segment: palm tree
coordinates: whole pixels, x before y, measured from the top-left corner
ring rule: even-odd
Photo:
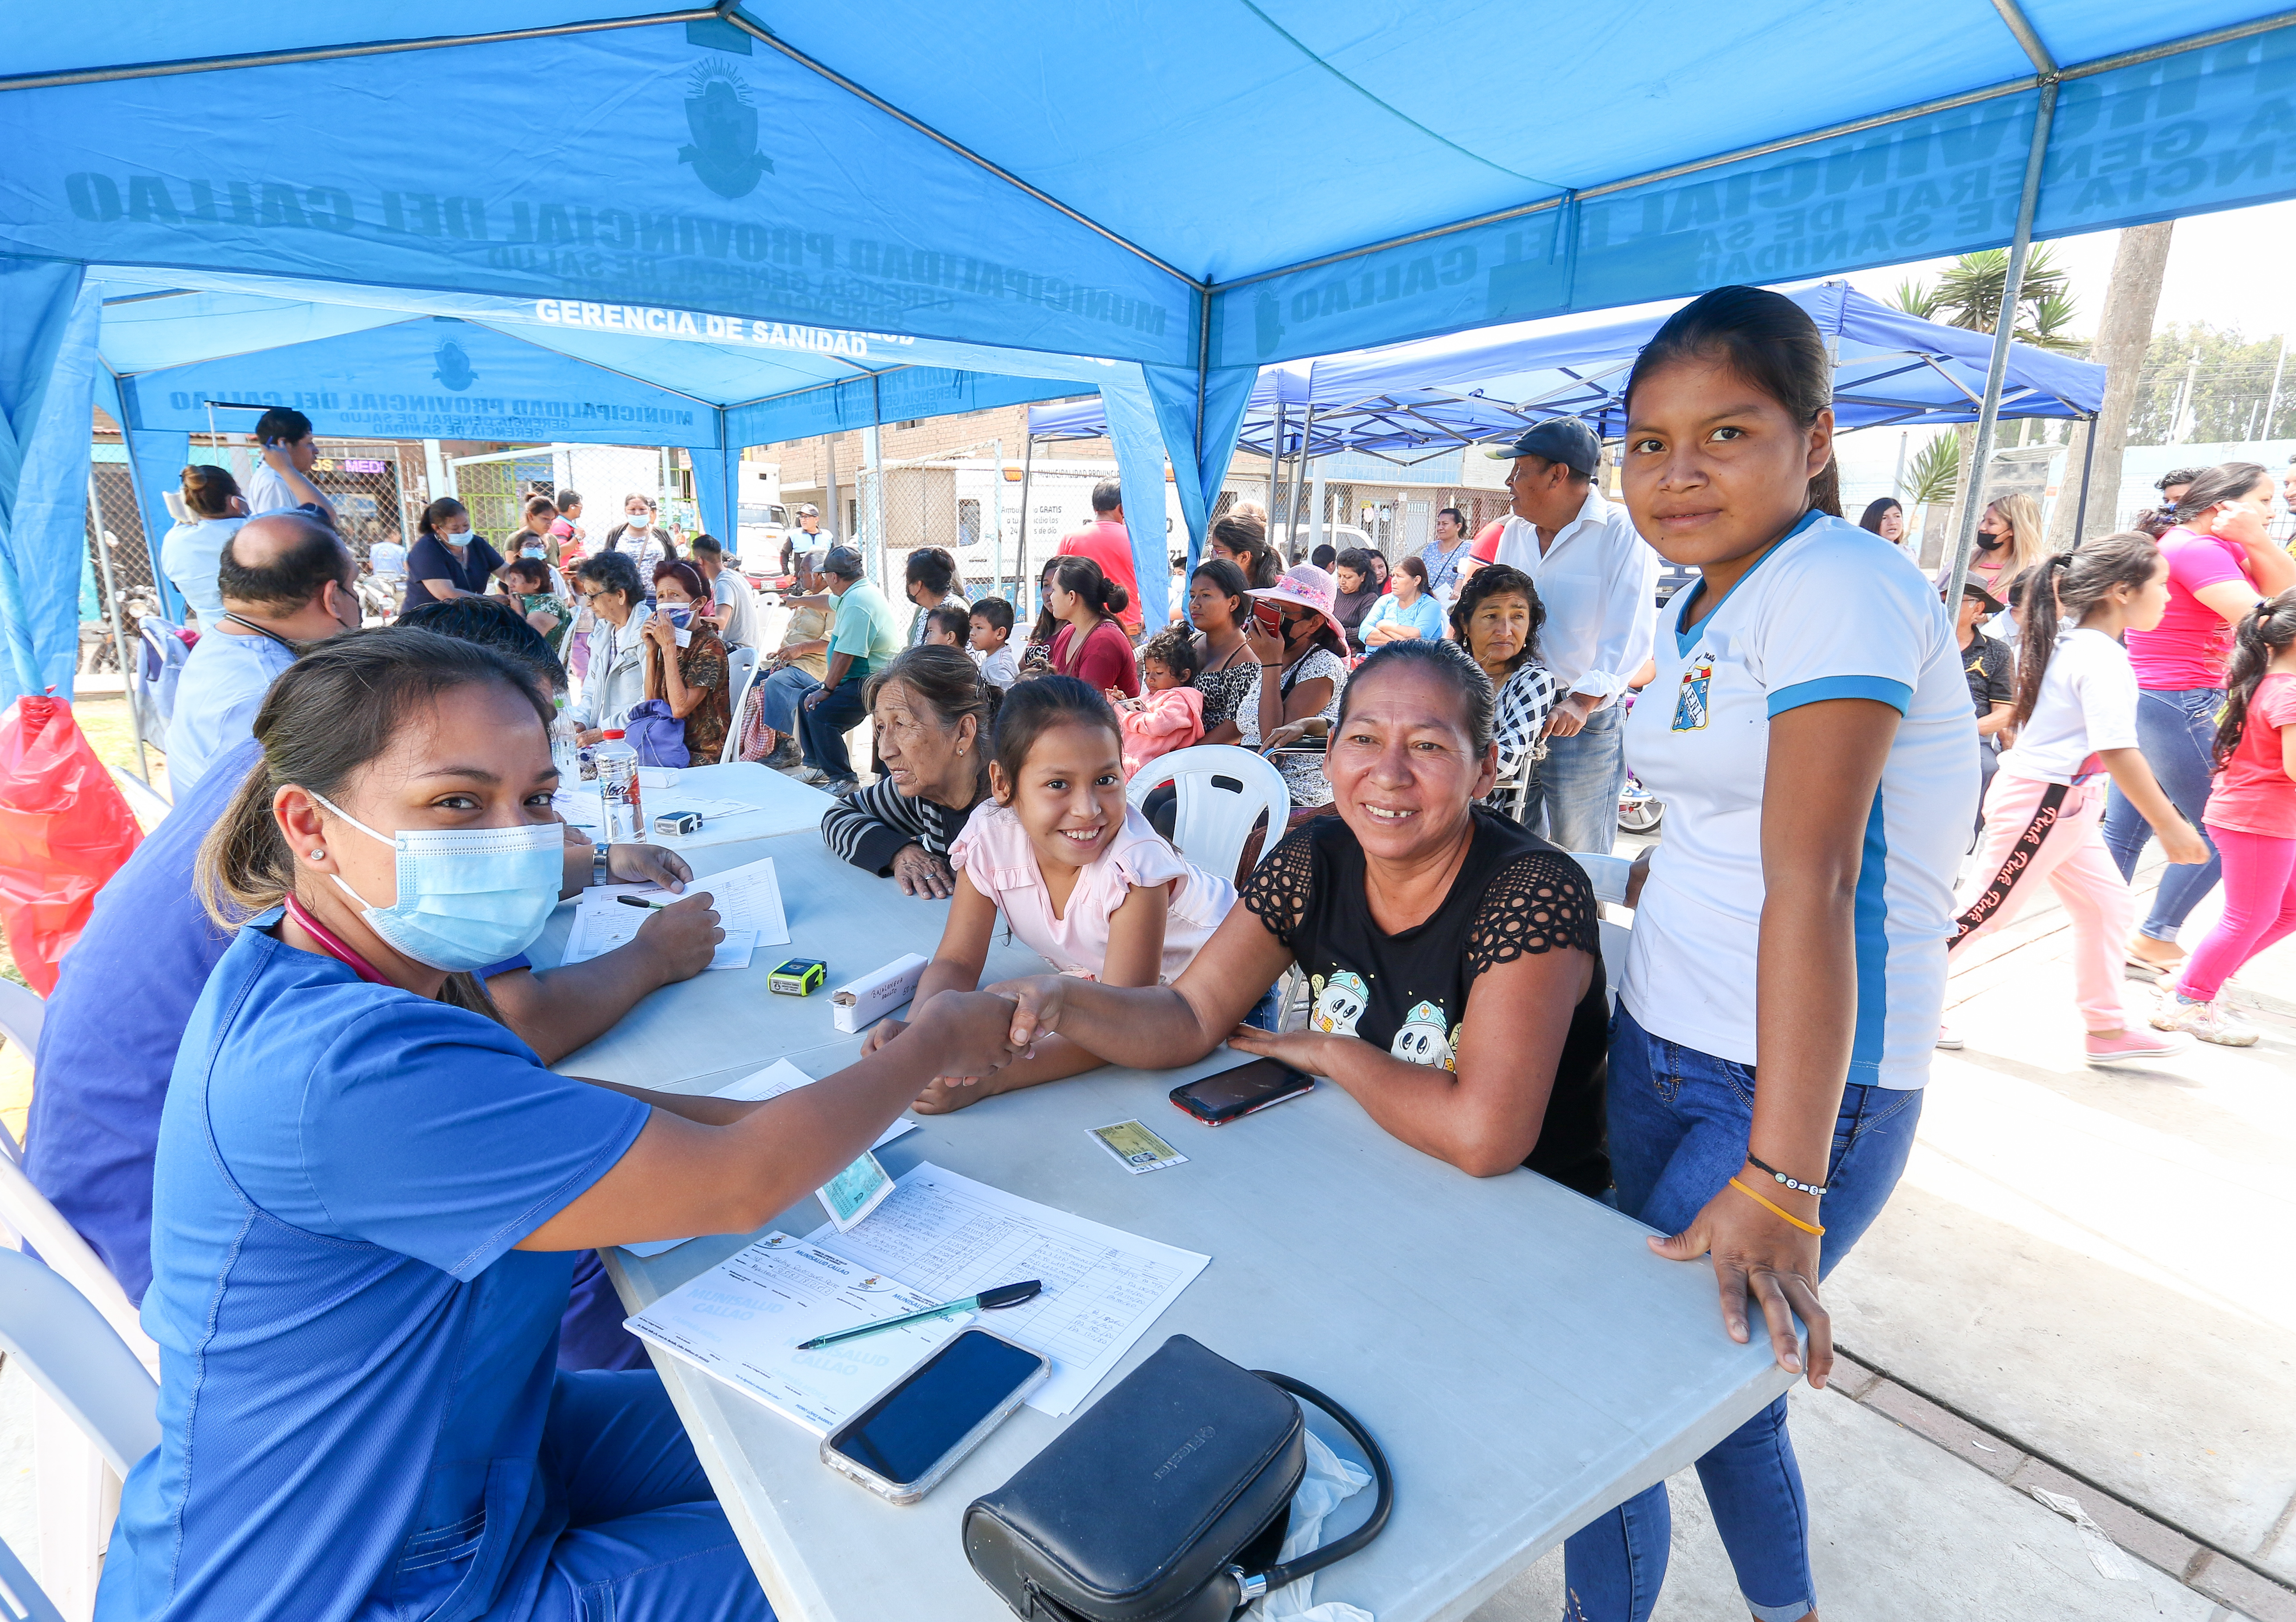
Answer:
[[[1907,497],[1915,505],[1924,506],[1950,502],[1956,492],[1959,471],[1956,442],[1952,437],[1941,434],[1932,437],[1915,457],[1908,469]]]
[[[2003,248],[1961,254],[1932,283],[1902,282],[1892,301],[1899,309],[1924,319],[1938,320],[1972,331],[1991,333],[1998,319],[2005,287],[2010,254]],[[2070,292],[2069,274],[2054,261],[2050,244],[2040,243],[2030,250],[2018,301],[2018,327],[2012,335],[2021,341],[2058,350],[2078,347],[2063,334],[2077,310]]]

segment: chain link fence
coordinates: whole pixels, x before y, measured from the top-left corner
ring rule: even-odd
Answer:
[[[947,550],[957,565],[957,589],[971,600],[1000,596],[1022,607],[1016,593],[1028,585],[1021,505],[1021,483],[1008,474],[999,440],[987,440],[921,457],[892,462],[863,471],[858,479],[859,534],[870,574],[896,603],[906,600],[906,562],[910,552],[925,547]],[[1045,476],[1040,471],[1031,482],[1030,511],[1037,521],[1027,526],[1027,542],[1035,542],[1037,530],[1055,521],[1048,507],[1041,511],[1036,490]],[[1039,556],[1050,556],[1062,531],[1054,528],[1050,539],[1037,548]]]

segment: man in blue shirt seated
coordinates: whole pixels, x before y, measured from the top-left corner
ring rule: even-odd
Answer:
[[[251,734],[226,750],[98,894],[89,924],[62,965],[39,1042],[24,1163],[31,1180],[97,1252],[132,1300],[140,1303],[151,1281],[150,1236],[153,1167],[162,1107],[182,1035],[209,976],[232,939],[209,918],[192,886],[198,850],[262,754]],[[488,991],[511,1027],[549,1065],[597,1037],[651,991],[702,971],[722,934],[706,901],[695,896],[649,915],[632,943],[586,963],[537,971],[523,956],[483,970]],[[579,1264],[560,1344],[562,1367],[643,1367],[642,1347],[619,1326],[624,1315],[594,1256]],[[607,846],[603,863],[586,839],[569,829],[563,895],[598,882],[654,882],[682,890],[692,871],[674,852],[642,844]],[[516,616],[486,605],[453,616],[454,604],[437,606],[452,622],[425,626],[526,657],[546,681],[557,669],[540,637]]]
[[[218,564],[217,581],[225,613],[217,624],[206,628],[182,670],[166,743],[170,790],[179,800],[195,787],[216,757],[252,735],[252,723],[273,679],[299,655],[300,646],[360,627],[356,559],[334,531],[307,513],[287,512],[249,520],[226,542]]]

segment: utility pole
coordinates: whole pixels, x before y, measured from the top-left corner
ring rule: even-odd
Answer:
[[[2276,416],[2288,348],[2288,334],[2284,332],[2281,335],[2275,373],[2261,428],[2261,437],[2268,440],[2272,433],[2272,426]]]

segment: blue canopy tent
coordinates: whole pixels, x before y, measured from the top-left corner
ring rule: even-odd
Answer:
[[[1263,369],[1239,430],[1238,447],[1259,455],[1302,459],[1355,450],[1407,465],[1475,442],[1512,438],[1534,422],[1554,416],[1578,416],[1610,440],[1623,434],[1623,390],[1635,358],[1677,305],[1667,305],[1624,320],[1595,324],[1570,318],[1514,325]],[[1991,335],[1910,317],[1836,282],[1792,291],[1836,353],[1835,410],[1843,429],[1976,421],[1983,406]],[[2105,367],[2013,342],[1997,412],[2000,417],[2091,418],[2103,402]],[[1104,434],[1106,413],[1098,399],[1084,397],[1032,406],[1029,414],[1032,438],[1050,440]]]
[[[246,430],[264,407],[288,404],[304,411],[322,435],[666,445],[688,452],[705,528],[733,535],[734,463],[742,447],[876,422],[1016,403],[1103,382],[1120,394],[1131,366],[769,323],[735,324],[658,308],[614,309],[611,327],[578,309],[479,309],[486,301],[455,301],[471,314],[410,316],[405,309],[286,300],[263,292],[153,287],[144,272],[92,271],[100,302],[98,399],[123,427],[149,534],[165,530],[160,492],[170,487],[194,432]],[[1131,473],[1161,483],[1161,445],[1151,432],[1127,443]],[[1028,377],[937,363],[957,360],[1051,372],[1052,377]]]
[[[1157,9],[1088,0],[1056,8],[810,7],[759,0],[638,12],[611,0],[433,0],[182,8],[87,0],[12,14],[0,72],[0,589],[15,687],[70,679],[69,558],[79,543],[78,451],[45,444],[51,430],[80,439],[100,367],[89,266],[125,268],[204,292],[273,281],[305,302],[460,298],[646,309],[1122,362],[1140,369],[1116,422],[1120,440],[1147,427],[1168,452],[1194,537],[1260,366],[1267,362],[2010,243],[2016,281],[2026,241],[2288,195],[2296,114],[2296,20],[2242,0],[1762,1],[1707,11],[1626,0],[1557,52],[1551,31],[1487,0],[1428,0],[1404,13],[1368,0],[1199,0]],[[1494,94],[1461,94],[1456,64],[1465,50]]]

